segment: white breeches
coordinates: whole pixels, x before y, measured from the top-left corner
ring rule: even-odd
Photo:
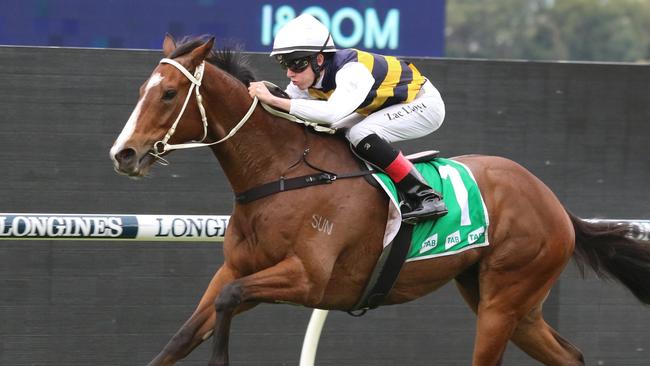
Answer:
[[[440,127],[445,117],[445,106],[439,91],[427,80],[424,84],[414,100],[409,103],[397,104],[377,111],[367,116],[356,113],[352,114],[333,124],[334,128],[348,128],[346,135],[347,139],[355,146],[364,138],[371,134],[376,134],[383,139],[389,142],[403,141],[420,137],[430,134]]]

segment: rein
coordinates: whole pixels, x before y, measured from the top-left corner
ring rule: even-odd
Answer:
[[[207,116],[203,104],[203,98],[199,90],[201,85],[205,67],[205,60],[200,64],[192,75],[183,65],[173,59],[163,58],[158,62],[172,65],[180,71],[191,83],[187,96],[179,113],[176,119],[165,135],[162,140],[155,142],[149,154],[160,161],[164,166],[169,164],[161,155],[173,150],[203,147],[214,145],[224,142],[231,137],[247,122],[254,111],[258,103],[258,98],[254,97],[251,105],[246,113],[227,135],[218,141],[207,143],[202,142],[207,138],[208,130]],[[200,140],[187,143],[177,144],[169,144],[168,142],[175,132],[188,103],[193,91],[195,92],[197,103],[201,116],[204,131],[203,136]],[[263,103],[260,103],[267,112],[286,119],[292,122],[300,123],[311,127],[318,132],[335,133],[336,129],[319,125],[315,123],[302,120],[292,115],[275,110]],[[278,87],[271,83],[265,82],[267,86]]]
[[[209,146],[221,143],[233,136],[249,119],[258,103],[258,97],[254,98],[252,103],[247,112],[242,118],[225,137],[215,142],[207,143],[203,142],[207,136],[207,118],[203,104],[203,98],[199,91],[204,73],[205,60],[196,68],[194,76],[182,65],[176,61],[168,58],[164,58],[159,62],[169,64],[177,68],[191,83],[188,93],[181,110],[175,121],[165,135],[163,139],[154,143],[153,149],[148,153],[165,162],[161,155],[167,152],[174,150]],[[169,144],[168,141],[174,134],[191,96],[194,89],[198,106],[203,124],[204,133],[201,140],[188,143],[176,144]]]

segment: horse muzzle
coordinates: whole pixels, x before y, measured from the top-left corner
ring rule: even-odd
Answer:
[[[154,160],[153,156],[148,153],[140,154],[133,148],[123,148],[123,149],[111,155],[114,165],[115,171],[121,174],[127,175],[130,177],[140,177],[145,176]]]

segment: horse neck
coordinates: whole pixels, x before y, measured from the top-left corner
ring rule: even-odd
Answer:
[[[300,157],[305,145],[305,134],[301,126],[282,120],[278,120],[267,113],[258,105],[248,121],[229,139],[212,147],[213,152],[217,158],[234,191],[241,192],[256,186],[276,179],[292,164]],[[248,111],[252,102],[246,87],[240,82],[216,67],[206,68],[204,94],[206,111],[210,125],[210,133],[214,139],[219,139],[228,134]]]

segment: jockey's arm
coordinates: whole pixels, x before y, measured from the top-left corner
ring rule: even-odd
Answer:
[[[304,119],[318,121],[327,124],[332,124],[353,113],[365,99],[370,91],[375,81],[374,77],[366,67],[360,63],[356,62],[350,62],[341,68],[336,75],[336,88],[328,100],[300,99],[291,99],[289,112],[292,114]]]

